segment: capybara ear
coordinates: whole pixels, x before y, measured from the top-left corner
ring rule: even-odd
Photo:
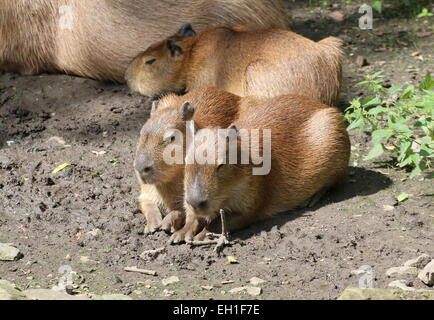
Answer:
[[[172,40],[168,39],[170,40],[166,40],[166,45],[169,50],[172,57],[177,57],[181,56],[184,52],[183,49]]]
[[[154,100],[152,103],[151,114],[152,115],[157,111],[158,105],[158,100]]]
[[[191,24],[184,24],[180,29],[178,32],[178,35],[182,37],[192,37],[196,36],[196,31],[192,28]]]
[[[180,113],[183,121],[188,121],[192,119],[195,112],[195,108],[192,106],[190,102],[186,101],[181,107],[180,109]]]

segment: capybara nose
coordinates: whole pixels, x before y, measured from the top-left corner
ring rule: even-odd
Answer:
[[[207,200],[187,198],[186,202],[194,208],[194,209],[199,210],[205,210],[209,207],[209,203]]]
[[[139,155],[136,159],[134,164],[136,171],[137,171],[142,174],[150,174],[153,170],[152,164],[150,162],[147,158],[147,157],[143,155]]]

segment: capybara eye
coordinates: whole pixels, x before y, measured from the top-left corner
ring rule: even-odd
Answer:
[[[144,63],[147,65],[151,65],[157,60],[155,59],[151,59],[147,61]]]
[[[165,138],[164,139],[164,143],[171,143],[175,142],[176,137],[174,136],[176,135],[173,135],[169,136]]]

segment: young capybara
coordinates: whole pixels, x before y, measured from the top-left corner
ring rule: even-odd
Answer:
[[[190,120],[192,111],[194,114],[194,120],[198,126],[228,126],[238,118],[239,97],[215,88],[198,88],[183,96],[172,94],[166,96],[153,104],[151,116],[144,125],[141,131],[134,163],[135,172],[141,188],[139,202],[147,221],[144,233],[149,233],[161,229],[171,232],[180,229],[183,225],[184,212],[183,203],[183,183],[184,167],[183,162],[185,145],[175,133],[179,132],[184,133],[186,119]],[[169,144],[173,144],[181,149],[180,153],[181,158],[178,164],[172,161],[165,161],[164,153]],[[162,212],[168,214],[162,220]],[[191,104],[199,107],[192,109]]]
[[[203,86],[213,86],[240,96],[272,97],[284,94],[298,94],[315,98],[328,105],[337,105],[342,77],[342,43],[340,39],[331,37],[315,42],[288,30],[275,29],[259,30],[247,30],[243,28],[222,26],[210,28],[198,34],[192,29],[191,25],[186,24],[174,35],[153,45],[134,59],[126,73],[126,79],[131,90],[147,96],[157,96],[164,93],[181,91]]]
[[[328,107],[313,99],[295,95],[285,95],[263,101],[252,98],[242,98],[238,106],[240,110],[238,118],[230,128],[235,134],[235,162],[224,161],[229,149],[229,142],[219,138],[227,139],[228,133],[216,128],[206,131],[205,140],[202,131],[208,129],[194,130],[194,142],[188,145],[184,177],[184,193],[186,216],[185,226],[172,235],[172,242],[189,241],[203,229],[202,220],[215,221],[220,209],[224,209],[229,214],[226,218],[228,231],[239,229],[278,213],[297,207],[328,188],[341,184],[346,179],[350,152],[350,143],[342,115],[337,109]],[[268,169],[259,174],[255,173],[254,169],[261,169],[254,154],[261,155],[266,159],[266,153],[270,156]],[[268,144],[265,133],[262,138],[254,140],[252,133],[255,129],[261,130],[258,136],[271,129]],[[198,153],[196,149],[200,146],[199,155],[207,154],[207,161],[197,162]],[[225,141],[222,150],[219,141]],[[268,168],[264,160],[263,168]],[[220,108],[229,107],[221,104]]]
[[[98,79],[123,82],[126,69],[131,60],[153,43],[172,35],[183,24],[191,22],[201,30],[213,25],[227,24],[232,25],[241,25],[251,29],[273,27],[288,28],[288,17],[281,0],[105,0],[94,1],[70,0],[2,0],[0,6],[0,70],[9,71],[18,71],[24,74],[35,74],[43,72],[61,72]]]

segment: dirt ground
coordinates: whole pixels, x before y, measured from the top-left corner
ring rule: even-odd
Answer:
[[[46,75],[27,77],[8,73],[0,75],[0,243],[13,243],[25,256],[16,262],[0,262],[0,278],[14,282],[22,288],[50,288],[58,282],[60,266],[69,266],[80,276],[78,292],[123,293],[137,299],[248,299],[252,296],[228,293],[231,288],[245,286],[253,276],[263,279],[261,299],[336,299],[347,286],[358,286],[359,277],[350,273],[364,265],[370,265],[375,272],[374,287],[385,288],[393,279],[386,276],[385,271],[423,253],[434,255],[434,187],[432,181],[410,180],[407,174],[377,163],[362,161],[369,147],[369,138],[352,133],[352,156],[349,182],[344,188],[330,193],[313,210],[298,210],[282,215],[233,235],[239,243],[224,249],[224,254],[237,257],[238,264],[228,264],[226,256],[216,257],[211,247],[191,247],[185,244],[174,246],[167,245],[168,235],[162,232],[147,236],[143,234],[144,220],[136,202],[138,188],[132,169],[134,151],[140,129],[150,113],[147,98],[131,95],[125,86],[105,83],[64,75]],[[345,41],[346,58],[341,107],[345,107],[352,98],[364,93],[354,85],[367,74],[384,69],[384,76],[391,84],[418,83],[434,64],[434,39],[432,23],[424,23],[424,19],[375,19],[374,30],[363,31],[358,28],[358,7],[353,0],[352,5],[322,8],[311,8],[291,3],[294,30],[315,40],[330,35],[341,36]],[[158,277],[125,272],[123,268],[133,266],[158,271]],[[165,246],[168,250],[157,258],[141,259],[140,253]],[[344,22],[336,22],[328,16],[335,9],[348,15]],[[365,55],[370,65],[360,69],[354,62],[357,55]],[[164,287],[160,280],[176,275],[181,281]],[[395,197],[404,191],[411,195],[408,201],[396,204]],[[53,169],[65,162],[73,165],[53,175]],[[414,288],[428,288],[415,279]],[[386,211],[383,205],[395,205],[393,211]],[[420,51],[420,56],[411,56],[416,51]],[[232,279],[230,285],[220,283]]]

